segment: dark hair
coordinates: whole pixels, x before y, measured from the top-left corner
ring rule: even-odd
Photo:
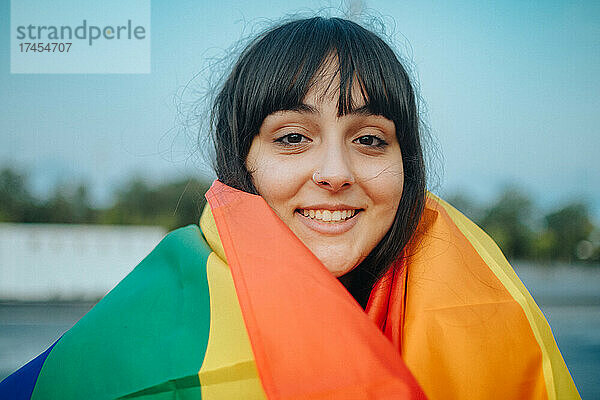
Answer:
[[[218,179],[229,186],[251,193],[258,194],[245,164],[253,138],[257,135],[264,119],[273,112],[295,108],[300,105],[330,56],[337,56],[339,83],[338,115],[342,116],[353,110],[352,85],[356,78],[365,102],[371,113],[384,116],[394,122],[404,164],[404,185],[401,200],[392,226],[380,242],[362,262],[343,279],[347,288],[364,308],[374,284],[399,257],[415,230],[423,209],[425,200],[425,166],[420,137],[419,117],[414,92],[408,74],[392,50],[381,38],[352,21],[336,18],[315,17],[289,22],[271,29],[256,38],[245,48],[216,98],[211,112],[211,125],[216,155],[214,166]]]

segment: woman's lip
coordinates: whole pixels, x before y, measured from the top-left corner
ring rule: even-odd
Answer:
[[[362,208],[358,207],[357,207],[344,204],[337,204],[333,205],[329,204],[315,204],[313,205],[299,208],[299,209],[303,209],[310,210],[310,209],[317,210],[328,210],[332,211],[341,210],[339,211],[346,210],[358,210]]]
[[[337,235],[346,232],[352,228],[358,221],[361,216],[361,212],[359,212],[352,217],[343,221],[335,222],[325,222],[309,218],[311,217],[306,217],[297,210],[294,214],[303,223],[309,228],[313,230],[322,234],[329,235]]]

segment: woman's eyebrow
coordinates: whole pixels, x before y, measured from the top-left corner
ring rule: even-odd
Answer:
[[[373,110],[371,109],[369,104],[367,104],[355,109],[353,109],[347,114],[350,115],[367,116],[380,115],[373,112]]]

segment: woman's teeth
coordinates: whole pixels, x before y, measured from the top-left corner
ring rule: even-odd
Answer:
[[[301,209],[297,211],[306,217],[326,222],[337,222],[345,220],[351,218],[359,211],[354,209],[350,210],[337,210],[333,211],[327,210]]]

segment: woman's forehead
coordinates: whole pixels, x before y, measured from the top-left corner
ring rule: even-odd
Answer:
[[[341,94],[340,78],[341,74],[337,63],[326,63],[324,67],[313,77],[308,90],[302,102],[307,105],[319,107],[326,103],[334,101],[338,104]],[[350,92],[344,95],[349,99],[352,109],[364,107],[367,103],[368,98],[362,89],[360,81],[355,73],[349,86]]]

